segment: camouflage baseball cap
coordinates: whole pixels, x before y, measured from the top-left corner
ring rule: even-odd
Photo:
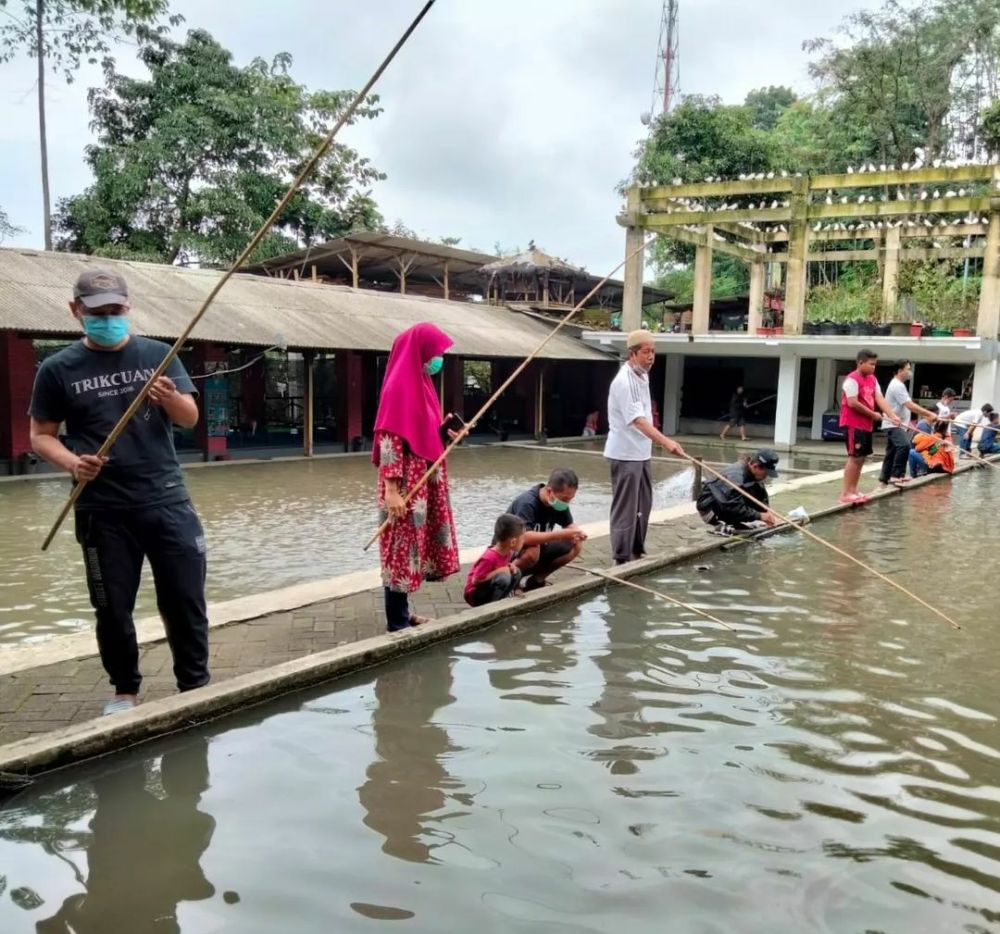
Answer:
[[[106,270],[94,269],[83,272],[76,281],[73,292],[74,298],[80,301],[88,308],[96,308],[106,305],[124,305],[129,303],[129,295],[127,283],[121,275]]]

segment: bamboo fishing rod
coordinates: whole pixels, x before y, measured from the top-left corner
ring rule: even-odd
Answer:
[[[656,597],[671,603],[716,623],[731,631],[736,632],[733,627],[703,610],[683,602],[666,593],[652,589],[617,576],[580,565],[570,563],[566,567],[606,580],[613,583],[619,584]]]
[[[97,458],[106,456],[145,400],[153,384],[164,374],[226,283],[244,265],[301,187],[327,153],[337,134],[352,117],[357,109],[434,4],[436,0],[426,0],[425,4],[367,82],[355,96],[348,107],[328,133],[272,212],[233,264],[216,283],[199,309],[123,414],[96,453]],[[66,517],[81,494],[88,481],[78,480],[42,545],[42,550],[46,551]]]
[[[471,431],[501,395],[514,381],[541,351],[545,346],[613,275],[632,258],[640,254],[654,238],[649,238],[631,252],[587,293],[581,301],[569,311],[487,400],[476,414],[462,426],[441,454],[407,493],[403,501],[404,505],[408,504],[412,498],[426,483],[451,452]],[[384,533],[394,521],[390,515],[380,526],[369,541],[365,544],[363,550],[367,551]]]
[[[769,511],[784,523],[795,527],[798,531],[860,567],[890,586],[911,598],[947,622],[955,629],[961,629],[960,625],[937,608],[927,602],[914,593],[872,567],[866,564],[847,552],[817,535],[803,525],[794,522],[757,498],[725,476],[684,451],[680,456],[697,465],[734,490],[763,511]]]
[[[778,397],[776,393],[764,397],[761,399],[753,403],[749,403],[743,407],[744,411],[755,408],[764,403]],[[718,417],[716,421],[727,419],[729,415],[728,411]]]

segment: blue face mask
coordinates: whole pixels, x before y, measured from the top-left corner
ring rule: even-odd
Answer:
[[[428,375],[433,376],[437,375],[441,370],[443,366],[443,356],[436,356],[424,364],[424,370]]]
[[[104,316],[86,315],[82,317],[85,335],[96,344],[108,347],[121,343],[129,334],[129,322],[126,315],[108,315]]]

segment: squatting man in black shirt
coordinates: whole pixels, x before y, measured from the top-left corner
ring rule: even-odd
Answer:
[[[695,506],[702,519],[720,533],[729,534],[774,526],[779,521],[777,516],[768,509],[761,510],[737,489],[715,477],[704,482]],[[769,496],[765,486],[766,479],[776,477],[779,458],[776,452],[770,449],[762,449],[747,458],[722,469],[720,473],[731,482],[765,506],[769,506]]]
[[[129,291],[125,279],[113,271],[87,270],[76,281],[69,309],[85,331],[83,338],[43,361],[36,376],[30,407],[32,447],[39,456],[87,484],[75,505],[76,538],[82,547],[89,593],[96,617],[96,635],[101,659],[116,693],[103,707],[106,715],[136,706],[141,682],[133,613],[144,557],[150,561],[159,609],[172,653],[177,689],[186,691],[208,684],[208,626],[205,597],[206,551],[204,534],[184,482],[173,444],[173,424],[189,429],[199,421],[194,384],[177,358],[152,387],[144,403],[105,458],[95,453],[170,349],[164,343],[129,334]],[[65,421],[67,445],[60,440],[59,426]]]

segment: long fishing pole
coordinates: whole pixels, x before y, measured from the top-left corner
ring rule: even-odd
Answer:
[[[763,511],[769,511],[783,522],[795,527],[798,531],[860,567],[890,586],[911,598],[947,622],[955,629],[961,629],[960,625],[938,609],[892,579],[835,545],[827,541],[800,524],[796,523],[761,501],[730,479],[684,451],[680,456],[697,465],[701,465],[703,469],[734,490]]]
[[[749,403],[742,407],[744,411],[754,408],[772,399],[777,398],[777,393],[765,397],[753,403]],[[727,411],[719,416],[716,420],[717,421],[729,418],[729,412]]]
[[[306,179],[311,175],[332,144],[338,132],[352,117],[372,88],[434,4],[436,0],[426,0],[425,4],[367,82],[356,95],[292,183],[288,190],[234,263],[217,282],[199,309],[126,410],[96,453],[98,457],[105,457],[145,400],[152,386],[166,371],[225,284],[247,261],[290,202]],[[43,552],[47,549],[88,481],[78,480],[42,545]]]
[[[603,579],[607,581],[625,586],[659,598],[701,616],[734,632],[736,631],[733,627],[703,610],[683,602],[666,593],[623,579],[614,575],[583,566],[570,563],[566,567]]]
[[[407,493],[403,500],[404,506],[421,489],[454,448],[467,436],[500,396],[541,351],[545,346],[613,275],[632,258],[640,254],[654,238],[650,238],[631,252],[587,293],[581,301],[569,311],[487,400],[476,414],[461,427],[441,454]],[[384,533],[394,521],[390,516],[380,526],[368,542],[364,546],[363,550],[367,551]]]

